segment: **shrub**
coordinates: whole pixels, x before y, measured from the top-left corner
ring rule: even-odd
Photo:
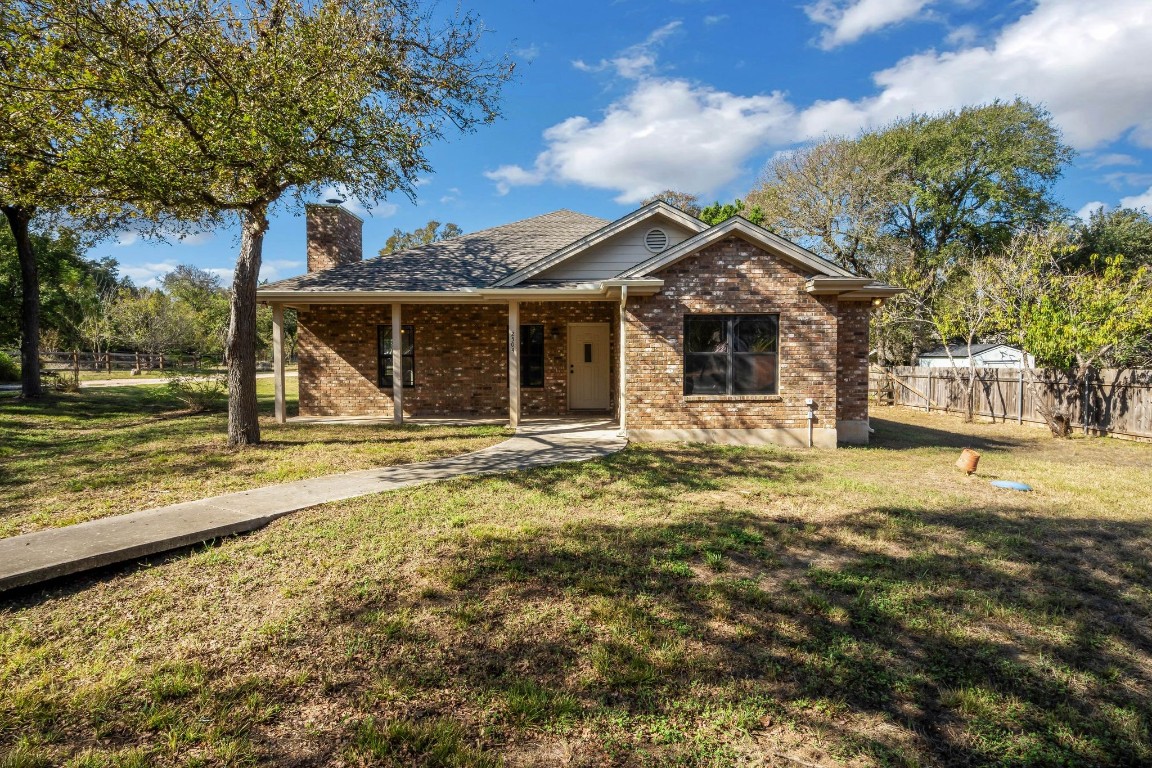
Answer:
[[[16,361],[6,353],[0,352],[0,382],[14,382],[20,380],[20,368]]]
[[[169,393],[191,410],[199,412],[221,409],[227,403],[227,389],[225,376],[221,374],[202,376],[195,376],[184,374],[173,374],[168,379],[167,386]]]

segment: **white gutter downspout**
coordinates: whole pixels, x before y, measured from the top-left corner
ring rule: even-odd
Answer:
[[[621,288],[621,296],[619,308],[619,327],[618,331],[619,361],[619,403],[618,407],[620,428],[618,433],[620,437],[627,437],[626,408],[626,385],[627,381],[626,356],[626,308],[628,297],[628,286],[624,284]]]

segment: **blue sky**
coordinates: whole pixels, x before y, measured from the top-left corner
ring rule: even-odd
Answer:
[[[468,232],[564,207],[612,219],[630,211],[644,196],[668,187],[697,193],[706,201],[744,196],[771,155],[830,134],[850,134],[914,112],[928,112],[1020,96],[1047,107],[1078,156],[1056,189],[1065,206],[1081,214],[1099,205],[1152,208],[1152,0],[1036,0],[1028,3],[987,0],[812,0],[806,3],[620,0],[503,0],[472,5],[488,27],[487,50],[514,56],[517,76],[505,91],[503,119],[470,135],[450,137],[427,153],[436,172],[421,179],[415,204],[400,196],[367,209],[354,199],[348,205],[365,217],[365,253],[372,256],[394,228],[411,229],[431,219],[455,222]],[[230,278],[238,244],[235,230],[220,230],[168,244],[139,241],[129,234],[101,245],[89,255],[115,257],[138,286],[152,284],[176,264],[191,263]],[[304,272],[304,221],[299,212],[276,210],[265,243],[263,276],[273,280]]]

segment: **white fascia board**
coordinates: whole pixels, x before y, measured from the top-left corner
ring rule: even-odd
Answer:
[[[425,304],[490,303],[514,300],[526,301],[539,300],[600,300],[609,298],[610,287],[596,281],[575,287],[555,288],[470,289],[454,291],[260,291],[257,295],[257,303],[324,304],[377,304],[400,303]]]
[[[880,298],[883,299],[890,298],[906,291],[906,289],[889,285],[879,284],[872,284],[857,290],[851,290],[838,294],[839,298],[847,300],[859,300]]]
[[[508,287],[513,286],[543,271],[566,261],[594,246],[648,218],[657,215],[662,215],[692,231],[701,232],[708,228],[705,223],[666,203],[658,200],[631,213],[529,265],[494,283],[492,287]]]
[[[483,299],[473,288],[456,291],[368,291],[334,290],[329,291],[257,290],[257,301],[261,303],[274,303],[287,302],[317,304],[367,304],[405,302],[430,303],[473,303]]]
[[[796,263],[810,268],[823,275],[856,278],[852,273],[822,259],[811,252],[752,223],[740,216],[736,216],[703,231],[691,238],[619,275],[622,278],[640,277],[667,266],[687,256],[732,234],[739,234],[758,245],[762,246]]]
[[[873,282],[870,278],[849,278],[818,276],[806,280],[806,292],[815,295],[826,295],[839,294],[849,290],[861,289]]]

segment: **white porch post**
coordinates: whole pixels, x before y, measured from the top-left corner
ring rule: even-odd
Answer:
[[[627,381],[626,352],[626,310],[628,295],[628,286],[621,286],[621,295],[619,311],[618,346],[619,350],[618,375],[619,379],[618,406],[619,432],[620,436],[627,436],[626,411],[626,385]]]
[[[520,354],[519,331],[519,301],[510,301],[508,313],[509,407],[509,426],[514,429],[518,427],[520,418]]]
[[[402,329],[402,305],[394,302],[391,306],[391,322],[393,387],[392,385],[394,411],[393,418],[394,423],[399,424],[403,422],[403,362]]]
[[[276,423],[286,423],[284,347],[283,304],[272,304],[272,311],[273,326],[272,330],[274,395],[274,410]]]

